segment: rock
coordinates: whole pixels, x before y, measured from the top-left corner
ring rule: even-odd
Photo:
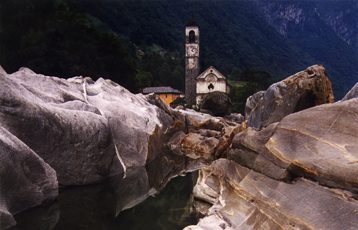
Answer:
[[[202,169],[196,185],[194,189],[194,195],[196,199],[205,200],[213,205],[209,210],[207,216],[200,220],[196,226],[189,226],[185,228],[186,230],[199,229],[354,229],[358,224],[358,201],[354,199],[350,193],[339,190],[328,189],[306,179],[299,179],[291,183],[287,183],[274,180],[239,165],[232,161],[224,159],[219,159],[206,168]]]
[[[248,118],[250,116],[251,112],[256,110],[257,108],[256,107],[263,102],[266,91],[259,91],[247,98],[245,106],[245,117]]]
[[[277,158],[267,149],[265,145],[276,130],[278,123],[273,123],[266,128],[259,131],[249,127],[249,128],[238,134],[233,138],[232,145],[230,149],[226,153],[226,158],[233,160],[243,166],[247,167],[263,174],[269,177],[279,180],[284,180],[289,181],[292,177],[288,169],[291,164],[283,162]]]
[[[7,73],[0,64],[0,77],[6,76],[7,74]]]
[[[108,121],[102,116],[98,115],[96,110],[90,111],[91,106],[85,106],[86,103],[83,98],[81,85],[72,84],[62,79],[53,78],[29,73],[29,71],[20,71],[0,80],[2,85],[6,86],[6,89],[0,92],[0,120],[2,125],[39,155],[47,163],[56,170],[59,183],[63,186],[72,185],[80,185],[98,182],[107,177],[111,171],[118,173],[124,172],[118,160],[112,140],[112,135],[108,126]],[[82,108],[86,110],[78,110]]]
[[[332,103],[334,99],[331,83],[327,75],[323,66],[319,65],[313,65],[305,70],[297,73],[283,80],[272,85],[265,91],[261,91],[248,98],[246,104],[245,112],[249,127],[262,128],[279,121],[289,114],[318,105],[326,103]]]
[[[202,101],[199,107],[201,111],[206,112],[208,111],[211,114],[215,116],[222,116],[230,114],[231,105],[232,105],[231,101],[228,95],[222,92],[213,92],[204,96]]]
[[[277,128],[272,136],[265,145],[273,156],[290,165],[290,171],[299,176],[304,176],[318,181],[322,184],[332,187],[342,188],[357,192],[358,190],[358,145],[357,141],[358,137],[358,125],[357,121],[358,107],[358,98],[345,101],[319,106],[287,116],[278,124]]]
[[[20,143],[25,146],[47,166],[54,169],[54,177],[60,186],[84,185],[100,182],[111,176],[131,178],[134,168],[147,167],[162,153],[168,153],[167,141],[175,134],[185,131],[188,136],[187,141],[189,148],[202,147],[204,152],[209,154],[197,160],[207,159],[223,151],[230,143],[238,127],[236,123],[231,122],[223,124],[224,120],[216,119],[210,116],[192,111],[183,112],[172,109],[155,96],[134,95],[114,82],[100,78],[96,82],[89,78],[77,77],[64,79],[37,74],[26,68],[22,68],[17,72],[0,78],[0,85],[4,88],[0,92],[0,123],[3,129],[10,133]],[[12,214],[23,210],[11,209],[1,203],[0,209],[1,223],[8,226],[14,224]],[[28,197],[34,200],[33,204],[24,203],[24,209],[40,204],[43,201],[29,190]],[[167,177],[178,168],[173,167],[167,168],[170,172],[166,172]],[[1,200],[15,202],[1,193]],[[56,219],[54,214],[49,224],[54,224]],[[196,134],[200,135],[200,141],[193,138]],[[209,142],[213,144],[209,148],[203,144]],[[0,149],[6,147],[5,143],[0,143]],[[5,181],[2,174],[0,174],[0,182]],[[139,197],[148,197],[147,190],[144,195]],[[153,183],[154,179],[146,178]],[[163,162],[165,168],[168,162]],[[158,184],[164,184],[162,179]],[[4,184],[5,188],[12,187]],[[208,129],[201,132],[201,128]],[[159,171],[157,166],[154,171]]]
[[[13,225],[15,225],[15,219],[11,216],[26,209],[54,199],[58,194],[58,184],[55,170],[54,170],[46,163],[34,152],[20,140],[13,135],[7,130],[0,126],[0,198],[0,228],[3,229]]]
[[[200,114],[195,113],[189,114],[184,112],[187,126],[187,134],[183,131],[179,131],[173,135],[168,144],[170,150],[179,155],[183,155],[193,159],[197,159],[200,158],[208,160],[213,160],[222,155],[231,144],[233,137],[246,127],[238,123],[229,122],[222,118],[217,118],[206,115],[200,116]]]
[[[226,157],[235,161],[240,164],[263,174],[274,179],[288,181],[301,176],[312,179],[326,186],[346,189],[354,192],[358,191],[358,169],[356,165],[358,161],[358,153],[357,136],[358,128],[356,118],[358,111],[358,99],[350,99],[350,100],[323,105],[318,106],[286,116],[281,122],[272,124],[260,131],[250,128],[236,135],[233,140],[231,148],[226,151]]]
[[[165,148],[165,133],[174,121],[169,110],[165,110],[149,103],[147,98],[142,95],[134,95],[114,82],[100,78],[95,82],[89,78],[77,77],[66,80],[37,74],[26,68],[21,68],[19,71],[0,79],[3,89],[0,93],[0,123],[13,134],[27,145],[56,170],[59,183],[64,186],[89,184],[99,182],[111,175],[119,174],[129,167],[143,166]]]
[[[245,117],[239,113],[232,113],[224,117],[227,120],[232,122],[241,123],[245,121]]]
[[[358,83],[356,83],[353,87],[342,99],[342,101],[348,100],[354,98],[358,98]]]

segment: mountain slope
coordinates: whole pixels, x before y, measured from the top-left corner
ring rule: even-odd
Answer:
[[[248,70],[267,71],[277,79],[285,77],[315,63],[320,63],[325,66],[332,80],[336,95],[340,98],[358,79],[358,50],[357,46],[358,36],[358,3],[348,0],[343,4],[337,1],[278,1],[274,0],[236,1],[231,0],[185,1],[163,0],[157,1],[135,0],[105,0],[99,1],[77,0],[24,0],[18,1],[2,0],[0,4],[0,63],[10,72],[22,66],[26,66],[49,75],[70,76],[81,74],[86,75],[107,76],[134,91],[149,85],[170,85],[182,90],[184,79],[184,28],[187,21],[194,16],[200,27],[201,39],[201,65],[202,69],[212,65],[234,80],[238,80]]]
[[[332,79],[337,95],[342,96],[358,79],[358,68],[356,64],[358,61],[358,49],[356,48],[358,17],[358,11],[354,11],[358,5],[355,1],[345,1],[344,3],[337,1],[301,1],[297,0],[291,1],[271,1],[257,0],[255,3],[258,9],[264,16],[267,23],[273,27],[288,41],[298,46],[303,51],[312,57],[318,63],[325,65]],[[352,21],[348,20],[354,18]]]
[[[281,78],[315,63],[320,63],[325,65],[332,79],[336,93],[340,98],[358,79],[358,50],[353,48],[356,44],[357,28],[347,22],[357,14],[353,9],[348,13],[349,6],[356,7],[357,3],[350,1],[346,5],[333,1],[266,1],[262,0],[252,1],[176,1],[172,0],[160,1],[145,1],[141,0],[133,1],[122,0],[100,1],[91,1],[81,0],[78,5],[87,13],[103,22],[112,30],[127,37],[138,45],[157,44],[169,50],[174,50],[183,56],[183,31],[186,21],[194,16],[201,30],[201,59],[203,68],[213,65],[222,70],[225,74],[229,74],[236,70],[244,70],[250,68],[268,71],[277,78]],[[336,20],[336,14],[342,15],[340,20]]]
[[[312,63],[314,60],[294,46],[286,42],[283,37],[268,25],[252,7],[251,2],[221,1],[175,1],[171,0],[165,1],[89,1],[83,0],[80,5],[86,12],[102,21],[114,31],[124,35],[139,45],[155,43],[169,50],[177,50],[182,56],[184,49],[184,30],[185,24],[193,15],[200,27],[202,65],[203,69],[211,64],[228,74],[237,69],[253,68],[267,70],[281,77],[296,71]],[[295,57],[303,57],[298,59]]]

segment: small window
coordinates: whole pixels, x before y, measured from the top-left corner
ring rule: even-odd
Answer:
[[[214,88],[214,86],[211,82],[208,87],[209,90],[213,90]]]
[[[195,39],[196,41],[195,34],[194,29],[193,31],[192,29],[189,33],[189,43],[195,43],[196,42]]]

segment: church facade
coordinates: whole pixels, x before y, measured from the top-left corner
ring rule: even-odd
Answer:
[[[205,95],[206,95],[212,92],[219,92],[228,93],[229,91],[226,79],[227,78],[216,69],[214,67],[210,66],[196,78],[196,105],[200,105]]]
[[[222,74],[215,68],[211,66],[204,71],[200,75],[200,71],[199,34],[199,27],[194,23],[192,22],[186,25],[185,32],[185,97],[188,107],[199,106],[203,98],[209,93],[217,91],[225,93],[229,93],[226,77]]]

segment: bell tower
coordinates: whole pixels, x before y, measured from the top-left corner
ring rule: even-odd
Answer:
[[[188,106],[190,107],[196,104],[196,78],[199,74],[200,69],[199,62],[199,29],[197,25],[192,21],[187,24],[185,30],[185,96]]]

